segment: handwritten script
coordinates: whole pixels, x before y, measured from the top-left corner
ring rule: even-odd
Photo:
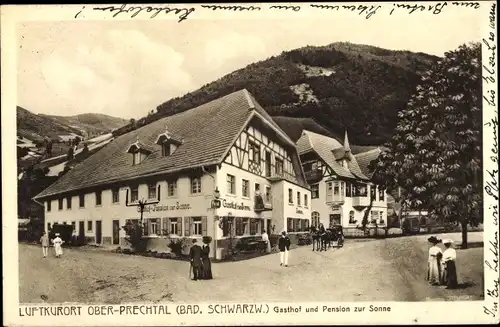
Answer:
[[[368,19],[380,12],[384,12],[389,15],[400,13],[409,15],[419,13],[437,15],[445,11],[446,8],[452,7],[463,8],[467,10],[476,10],[480,8],[480,2],[469,2],[465,1],[449,2],[446,1],[429,4],[415,3],[389,3],[372,5],[364,4],[339,5],[331,4],[313,4],[305,5],[295,4],[291,5],[275,4],[264,5],[258,6],[254,5],[218,4],[206,4],[189,8],[184,8],[164,6],[128,5],[130,4],[110,5],[93,7],[93,11],[97,11],[108,14],[113,18],[118,16],[123,17],[136,18],[153,18],[157,17],[161,14],[168,15],[166,14],[177,15],[179,23],[188,19],[189,16],[196,11],[221,11],[234,13],[236,15],[240,13],[259,12],[264,10],[268,10],[274,12],[299,12],[303,9],[310,9],[313,14],[319,10],[332,12],[349,13],[353,13]],[[75,14],[74,18],[84,18],[85,5],[81,10]]]
[[[487,168],[485,176],[485,184],[484,188],[487,195],[495,204],[489,205],[488,210],[493,217],[492,239],[487,243],[488,249],[485,255],[485,264],[489,271],[493,273],[494,279],[486,281],[486,297],[485,299],[488,304],[483,306],[484,313],[493,317],[497,316],[499,309],[498,305],[499,293],[499,279],[498,275],[499,263],[498,219],[498,203],[499,196],[498,173],[498,134],[498,113],[496,97],[496,89],[497,85],[496,76],[496,45],[497,41],[496,32],[496,3],[492,3],[490,8],[489,15],[489,31],[486,37],[482,39],[483,50],[487,55],[487,59],[483,64],[483,99],[486,105],[485,109],[490,108],[494,113],[494,117],[484,124],[485,128],[490,128],[493,135],[493,143],[489,151],[489,162],[494,168]]]
[[[144,12],[145,13],[151,13],[148,18],[154,18],[161,13],[167,14],[172,13],[178,16],[179,20],[179,23],[186,19],[191,13],[195,11],[195,8],[175,8],[163,6],[164,7],[140,6],[136,6],[124,4],[119,6],[94,7],[93,10],[114,13],[111,17],[116,17],[121,14],[129,14],[131,18],[133,18]]]

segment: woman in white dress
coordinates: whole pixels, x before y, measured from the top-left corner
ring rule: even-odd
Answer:
[[[438,245],[441,241],[434,236],[432,236],[427,239],[433,245],[429,248],[428,261],[428,269],[427,278],[428,282],[432,285],[439,285],[441,278],[442,270],[441,263],[441,259],[443,254],[441,249]]]
[[[56,257],[60,257],[63,254],[62,249],[62,245],[64,242],[59,236],[61,235],[58,233],[55,234],[56,238],[55,238],[51,241],[53,242],[55,251]]]

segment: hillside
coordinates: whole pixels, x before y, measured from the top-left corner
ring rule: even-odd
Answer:
[[[124,119],[110,116],[108,115],[96,113],[88,113],[72,116],[65,116],[45,115],[41,115],[47,117],[48,117],[62,124],[76,128],[85,131],[88,137],[93,137],[93,136],[112,131],[112,130],[120,127],[125,125],[129,122]]]
[[[352,143],[360,145],[377,145],[389,140],[397,120],[397,112],[405,107],[408,100],[420,79],[420,74],[431,67],[438,57],[420,53],[388,50],[372,46],[338,42],[327,46],[317,47],[309,46],[285,52],[236,71],[181,97],[171,99],[159,105],[155,113],[134,123],[136,127],[165,116],[181,112],[243,88],[248,89],[262,106],[273,116],[300,117],[310,117],[336,135],[342,135],[347,128]],[[135,127],[129,126],[120,129],[114,134],[121,134]]]
[[[56,138],[60,135],[65,135],[73,133],[73,134],[82,135],[82,132],[78,129],[59,122],[45,116],[35,114],[21,107],[17,106],[17,115],[16,119],[17,125],[17,134],[32,141],[39,142],[43,141],[44,137]]]

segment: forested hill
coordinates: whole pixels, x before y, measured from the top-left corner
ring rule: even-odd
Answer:
[[[157,119],[187,110],[235,91],[245,88],[254,95],[258,102],[273,116],[300,117],[309,117],[320,123],[334,134],[343,135],[347,128],[352,143],[360,145],[382,144],[389,139],[396,124],[398,111],[404,108],[420,79],[420,74],[431,67],[439,58],[428,54],[388,50],[371,46],[339,42],[327,46],[317,47],[309,46],[285,52],[236,71],[183,96],[169,100],[157,107],[157,112],[134,123],[136,127]],[[116,132],[120,134],[134,127],[130,126]]]

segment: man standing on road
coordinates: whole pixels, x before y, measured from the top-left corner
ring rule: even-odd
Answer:
[[[286,231],[282,231],[282,235],[279,239],[278,244],[280,252],[280,266],[283,266],[284,263],[286,268],[288,265],[288,253],[290,246],[290,240],[288,236],[286,235]]]
[[[200,246],[196,244],[196,239],[193,239],[193,244],[190,249],[190,253],[189,254],[191,267],[189,268],[193,270],[193,280],[197,281],[197,280],[201,278],[202,263],[201,258],[202,250]]]
[[[48,254],[49,240],[47,233],[44,231],[42,236],[40,240],[41,245],[42,245],[43,254],[43,258],[46,258]]]

